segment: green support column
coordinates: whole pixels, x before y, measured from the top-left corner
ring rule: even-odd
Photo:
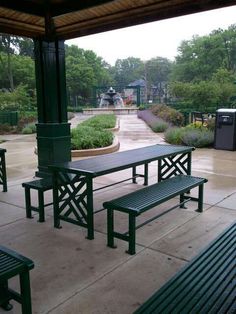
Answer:
[[[56,41],[45,41],[40,39],[34,40],[35,48],[35,61],[36,77],[37,99],[38,114],[37,133],[38,168],[36,175],[40,177],[45,177],[49,175],[48,165],[54,164],[60,162],[66,162],[71,160],[70,125],[67,121],[67,101],[66,88],[65,65],[65,60],[64,41],[54,40]]]
[[[137,95],[137,105],[139,108],[140,104],[140,86],[137,86],[137,91],[136,89]]]

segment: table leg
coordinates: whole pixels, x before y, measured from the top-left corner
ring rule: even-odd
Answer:
[[[90,240],[94,239],[94,217],[93,198],[93,179],[91,178],[87,178],[87,199],[87,239],[91,239]]]
[[[145,186],[148,185],[148,163],[145,163],[144,166],[144,184]]]
[[[56,228],[60,228],[59,210],[59,201],[58,192],[59,194],[58,187],[57,177],[58,177],[56,170],[55,172],[54,170],[53,175],[53,202],[54,220],[54,227]]]
[[[136,179],[137,173],[136,166],[134,167],[132,167],[132,183],[137,183]]]

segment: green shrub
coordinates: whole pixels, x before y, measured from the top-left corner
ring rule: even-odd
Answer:
[[[137,108],[140,110],[145,110],[146,108],[146,106],[142,104]]]
[[[171,107],[166,106],[168,105],[162,104],[157,104],[159,105],[155,105],[151,107],[151,110],[154,115],[159,116],[160,113],[164,111],[169,110],[167,109]]]
[[[211,146],[214,142],[214,132],[210,130],[209,131],[206,127],[198,128],[194,127],[193,125],[189,125],[189,126],[182,128],[171,128],[166,131],[164,135],[165,139],[165,141],[171,144],[193,146],[198,148],[203,147],[207,147]]]
[[[36,133],[36,127],[35,123],[30,123],[26,125],[22,130],[22,134],[31,134]]]
[[[169,124],[166,122],[160,119],[156,121],[151,123],[150,126],[152,130],[156,133],[159,133],[164,132],[169,128]]]
[[[31,128],[29,127],[24,127],[22,130],[22,134],[32,134],[33,133]]]
[[[0,134],[2,134],[12,132],[12,131],[14,128],[8,124],[6,123],[2,124],[0,124]]]
[[[153,114],[167,122],[172,124],[174,126],[182,126],[184,123],[184,117],[182,113],[166,105],[162,104],[158,105],[153,106],[151,110]]]
[[[114,128],[116,124],[116,116],[113,114],[100,114],[88,119],[88,120],[83,121],[80,125],[87,126],[104,129]]]
[[[22,111],[18,112],[19,114],[19,119],[25,120],[27,119],[31,121],[36,121],[37,119],[37,111]]]
[[[68,106],[67,109],[68,111],[73,112],[83,112],[83,107],[76,107]]]
[[[211,146],[213,144],[214,140],[214,132],[206,129],[207,130],[200,130],[194,129],[196,130],[187,131],[183,132],[182,137],[182,143],[188,146],[193,146],[198,148]]]
[[[215,130],[215,118],[211,118],[209,119],[208,119],[206,127],[210,130],[213,131]]]
[[[202,130],[206,129],[206,126],[201,124],[203,123],[199,121],[197,121],[192,123],[191,123],[184,127],[186,128],[183,129],[188,130],[197,130],[195,129],[199,130]]]
[[[111,131],[99,129],[96,129],[92,127],[88,126],[79,125],[77,128],[72,129],[71,136],[72,134],[71,144],[71,148],[74,149],[88,149],[104,147],[111,145],[113,141],[113,135]]]
[[[182,138],[183,128],[179,128],[173,127],[173,128],[166,129],[168,130],[164,133],[165,142],[176,145],[181,145],[182,143]]]

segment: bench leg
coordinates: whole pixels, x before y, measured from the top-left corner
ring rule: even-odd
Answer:
[[[44,195],[43,193],[45,192],[41,191],[38,191],[38,204],[39,216],[39,220],[37,221],[41,222],[45,222],[44,206]]]
[[[204,185],[202,184],[200,185],[199,186],[198,201],[198,207],[197,211],[199,212],[203,212],[203,189]]]
[[[7,280],[4,280],[4,281],[0,283],[0,307],[1,307],[6,311],[10,311],[13,307],[9,302],[8,284]]]
[[[129,255],[134,255],[136,253],[135,249],[136,233],[136,217],[133,215],[129,214],[129,238],[128,243],[129,247],[127,253],[131,254]]]
[[[31,199],[30,188],[26,187],[25,188],[25,196],[26,212],[26,217],[29,218],[33,218],[31,208]]]
[[[185,199],[184,194],[181,194],[180,197],[180,208],[185,208],[186,209],[187,208],[184,203],[183,203]]]
[[[112,248],[116,248],[115,244],[114,243],[114,213],[113,209],[107,209],[107,246]]]
[[[132,170],[132,183],[137,183],[136,177],[137,173],[136,167],[133,167]]]
[[[22,314],[31,314],[32,312],[31,299],[30,284],[29,271],[23,272],[25,273],[20,274],[20,280],[21,296]]]
[[[147,186],[148,184],[148,163],[144,164],[144,185]]]

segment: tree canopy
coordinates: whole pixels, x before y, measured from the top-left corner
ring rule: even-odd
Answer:
[[[156,57],[145,61],[131,56],[125,59],[118,59],[113,67],[92,51],[79,48],[75,46],[65,46],[66,62],[66,71],[68,98],[70,103],[84,105],[94,102],[93,95],[94,87],[107,86],[126,86],[135,81],[142,79],[146,84],[146,89],[152,90],[164,83],[169,86],[168,98],[185,105],[189,108],[202,110],[219,106],[232,106],[236,98],[236,56],[236,23],[225,30],[219,29],[212,31],[209,35],[201,36],[194,36],[189,40],[183,40],[178,49],[178,54],[173,62],[164,57]],[[5,107],[6,103],[12,103],[14,107],[17,102],[26,104],[28,109],[30,102],[34,107],[36,102],[33,43],[31,39],[0,34],[0,96],[1,100],[0,109]]]

